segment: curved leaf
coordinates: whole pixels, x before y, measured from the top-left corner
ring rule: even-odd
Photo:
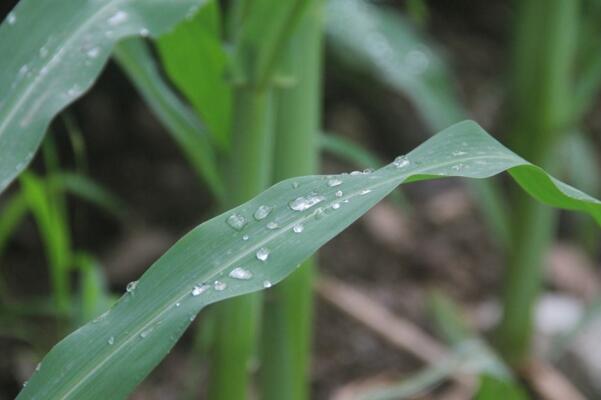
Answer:
[[[214,147],[207,132],[195,114],[170,88],[161,75],[148,47],[142,39],[133,38],[123,41],[115,48],[114,55],[115,59],[126,73],[157,117],[165,126],[199,176],[205,180],[214,195],[221,200],[225,195],[223,180],[220,174]]]
[[[299,177],[281,182],[246,203],[199,226],[186,235],[146,271],[137,284],[113,307],[99,318],[74,332],[53,348],[20,395],[20,399],[72,399],[124,398],[166,354],[201,309],[211,303],[268,287],[284,279],[301,262],[363,214],[401,183],[451,176],[485,178],[506,170],[533,196],[551,205],[588,212],[601,224],[601,202],[549,176],[541,169],[529,163],[508,150],[484,132],[477,124],[468,121],[454,125],[435,136],[403,158],[371,174],[356,173],[349,175]],[[258,220],[252,216],[260,206],[274,207],[266,217]]]
[[[400,15],[382,5],[378,5],[366,0],[331,0],[326,3],[326,31],[335,54],[348,63],[371,73],[376,78],[407,95],[431,129],[435,132],[463,119],[466,113],[461,107],[446,65],[430,44]]]
[[[0,54],[6,55],[0,59],[0,186],[0,193],[25,168],[32,158],[51,120],[59,111],[79,97],[90,87],[106,62],[115,43],[122,38],[135,35],[158,35],[166,32],[177,22],[196,10],[203,0],[118,0],[90,1],[72,0],[52,1],[22,0],[9,14],[0,27]]]

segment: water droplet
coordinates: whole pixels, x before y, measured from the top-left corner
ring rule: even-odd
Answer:
[[[312,193],[304,197],[299,197],[289,203],[290,208],[295,211],[302,211],[308,209],[321,202],[325,200],[325,197],[316,194],[316,193]]]
[[[343,192],[339,190],[335,193],[336,198],[337,197],[341,197],[343,196]]]
[[[247,223],[247,221],[245,217],[239,214],[235,213],[234,213],[227,218],[227,224],[231,227],[238,231],[242,230]]]
[[[265,218],[270,214],[273,209],[273,207],[265,205],[260,205],[257,209],[254,214],[254,218],[257,220],[261,220]]]
[[[143,339],[147,337],[149,335],[150,331],[151,330],[145,330],[147,331],[142,331],[144,332],[140,333],[140,337]]]
[[[460,151],[453,151],[452,154],[454,156],[460,156],[468,154],[466,153],[468,152]]]
[[[35,370],[35,371],[39,371],[41,368],[42,364],[41,362],[37,364]]]
[[[272,283],[268,280],[265,280],[263,283],[263,287],[266,288],[268,288],[272,287]]]
[[[213,286],[216,291],[222,291],[226,289],[227,288],[227,284],[221,281],[215,281]]]
[[[100,49],[97,47],[91,47],[86,51],[86,55],[91,59],[94,59],[98,57],[100,53]]]
[[[394,159],[393,164],[396,168],[403,168],[409,165],[410,163],[409,159],[404,155],[402,155],[397,157]]]
[[[128,15],[125,11],[119,10],[108,19],[107,21],[109,25],[114,26],[118,25],[124,22],[128,19]]]
[[[268,259],[270,252],[267,248],[260,248],[256,253],[256,258],[259,260],[264,262],[265,261]]]
[[[126,292],[131,293],[135,290],[138,284],[138,281],[131,281],[133,282],[129,282],[126,287]]]
[[[299,187],[299,183],[297,182],[293,182],[292,185],[293,188],[295,189]]]
[[[27,64],[23,64],[25,65],[21,66],[18,72],[19,77],[22,77],[26,75],[29,70],[29,68]]]
[[[70,88],[67,92],[67,95],[70,97],[74,97],[80,94],[81,92],[81,91],[78,85],[74,85],[74,86]]]
[[[39,72],[39,75],[43,77],[43,76],[47,75],[49,68],[48,70],[48,66],[45,66],[41,68]]]
[[[149,30],[146,28],[142,28],[141,30],[140,28],[139,34],[143,37],[148,37],[150,34]]]
[[[326,216],[326,215],[323,209],[320,206],[315,212],[315,217],[318,221],[319,220]]]
[[[293,227],[293,231],[296,233],[299,233],[303,232],[304,228],[304,226],[302,224],[298,224]]]
[[[249,235],[246,234],[242,236],[242,240],[247,241],[249,239]]]
[[[10,12],[7,16],[6,20],[9,25],[13,25],[15,24],[17,19],[15,14],[13,13],[15,12]]]
[[[466,166],[465,164],[459,163],[460,164],[453,165],[451,168],[455,171],[459,172],[463,170]]]
[[[336,178],[332,178],[328,180],[327,185],[330,187],[334,187],[339,185],[342,184],[342,180]]]
[[[363,170],[363,174],[369,174],[373,173],[373,169],[369,168]]]
[[[229,273],[229,276],[235,279],[246,280],[247,280],[251,279],[253,275],[250,271],[240,267],[238,267],[234,269]]]
[[[349,174],[352,176],[362,175],[363,173],[360,171],[353,171]]]
[[[209,286],[204,284],[200,285],[195,285],[192,290],[191,294],[195,297],[200,295],[208,290]]]
[[[332,207],[334,209],[339,209],[340,207],[340,203],[336,203],[338,202],[334,203],[333,202]]]
[[[181,305],[181,303],[180,302],[176,302],[175,305],[176,307],[180,307]]]
[[[279,228],[279,225],[275,222],[271,221],[273,222],[269,222],[266,226],[268,230],[269,229],[271,230]]]
[[[28,381],[24,381],[22,386],[23,386],[24,389],[27,385],[28,383]]]
[[[39,50],[39,54],[41,58],[45,58],[48,54],[48,49],[44,46],[42,46]]]
[[[196,316],[194,313],[193,316],[192,314],[189,318],[189,321],[192,322],[195,320]]]
[[[115,340],[113,336],[111,336],[107,341],[107,342],[109,345],[113,345]]]

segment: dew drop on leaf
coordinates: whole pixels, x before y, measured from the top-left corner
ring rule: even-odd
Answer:
[[[242,230],[247,223],[247,221],[245,217],[239,214],[235,213],[234,213],[227,218],[227,224],[234,229],[238,231]]]
[[[339,190],[335,193],[336,198],[337,197],[341,197],[343,196],[343,192]]]
[[[128,19],[128,15],[125,11],[120,10],[114,13],[107,21],[109,25],[114,26],[118,25],[124,22]]]
[[[257,208],[257,209],[254,214],[254,218],[257,220],[262,220],[268,216],[274,208],[266,205],[262,205]]]
[[[226,283],[225,283],[221,281],[215,281],[213,286],[216,291],[221,291],[225,290],[227,286]]]
[[[327,185],[330,187],[334,187],[339,185],[342,184],[342,180],[336,178],[332,178],[328,180]]]
[[[272,283],[268,280],[265,280],[263,283],[263,287],[266,288],[268,288],[272,287]]]
[[[14,25],[15,24],[17,19],[15,14],[13,13],[15,12],[10,12],[7,17],[6,19],[8,24],[10,25]]]
[[[393,161],[393,165],[397,168],[403,168],[409,165],[410,163],[409,159],[406,156],[402,155],[400,156],[399,156]]]
[[[304,226],[302,224],[298,224],[293,227],[293,231],[296,233],[302,233],[304,229]]]
[[[205,292],[208,288],[208,285],[204,285],[195,285],[192,290],[191,294],[195,297],[200,295]]]
[[[275,222],[271,221],[273,222],[270,222],[266,225],[267,229],[273,230],[279,228],[279,225]]]
[[[100,53],[100,49],[97,47],[93,47],[89,49],[86,52],[87,57],[91,58],[89,59],[94,59],[98,57]]]
[[[249,235],[246,235],[246,234],[242,236],[242,240],[247,241],[249,239]]]
[[[256,258],[261,261],[263,261],[263,262],[267,260],[270,254],[270,251],[266,248],[262,247],[264,248],[260,248],[256,253]]]
[[[114,344],[114,340],[115,340],[113,336],[111,336],[107,341],[107,342],[109,345],[113,345]]]
[[[325,200],[325,197],[315,194],[317,193],[312,193],[304,197],[299,197],[289,202],[289,206],[292,210],[297,211],[302,211],[312,207],[317,204]]]
[[[133,282],[129,282],[126,287],[126,292],[131,293],[135,290],[138,284],[138,281],[131,281]]]
[[[339,209],[340,207],[340,203],[336,202],[337,203],[333,203],[332,206],[333,209]]]
[[[242,280],[247,280],[251,279],[253,275],[249,270],[239,267],[237,267],[230,272],[229,275],[232,278]]]

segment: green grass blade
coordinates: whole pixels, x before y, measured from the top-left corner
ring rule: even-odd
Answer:
[[[26,199],[28,207],[35,219],[44,247],[50,272],[52,292],[57,310],[62,313],[68,313],[70,305],[70,293],[68,269],[71,260],[70,237],[62,211],[60,202],[53,196],[46,183],[32,172],[26,171],[20,177],[22,192]]]
[[[90,87],[106,62],[115,43],[123,37],[138,35],[158,35],[165,32],[201,4],[203,0],[121,0],[89,1],[71,0],[55,1],[21,0],[0,26],[0,54],[11,55],[0,58],[0,193],[23,170],[33,157],[51,120],[59,111],[79,97]]]
[[[59,190],[70,193],[86,201],[99,207],[119,219],[125,218],[126,210],[126,206],[123,201],[107,189],[86,176],[81,174],[66,172],[54,173],[49,179],[49,185]]]
[[[227,149],[229,143],[232,100],[232,91],[226,76],[228,59],[224,48],[221,43],[220,8],[218,2],[214,0],[210,0],[193,18],[178,25],[176,29],[158,38],[156,42],[159,55],[166,72],[170,79],[187,98],[206,124],[217,145],[222,149]]]
[[[6,203],[1,210],[0,225],[0,257],[1,257],[12,234],[16,228],[26,215],[28,210],[28,204],[27,199],[22,192],[17,192],[10,197],[6,202]]]
[[[196,116],[177,96],[164,81],[150,52],[143,40],[134,38],[122,42],[115,48],[114,56],[120,65],[130,78],[152,110],[166,127],[199,176],[206,181],[215,196],[221,200],[224,195],[224,188],[217,164],[213,146],[207,133]]]
[[[601,202],[547,175],[544,170],[527,162],[504,147],[473,122],[467,121],[450,127],[432,138],[407,155],[407,162],[401,159],[371,174],[299,177],[280,182],[251,200],[200,225],[182,238],[150,268],[112,308],[95,321],[80,328],[55,346],[45,358],[42,365],[19,395],[18,399],[73,399],[124,398],[162,359],[199,311],[207,305],[224,299],[259,290],[279,282],[295,270],[296,266],[363,214],[400,184],[450,176],[474,178],[485,178],[506,171],[532,196],[552,206],[587,212],[601,225]],[[252,216],[261,204],[274,207],[267,217],[258,221]],[[253,274],[249,279],[234,279],[230,275],[238,267]],[[300,211],[293,210],[304,203],[295,199],[308,195],[315,204]],[[247,223],[238,230],[231,227],[234,215],[244,217]],[[267,224],[273,222],[279,226],[269,230]],[[237,277],[249,277],[238,269]]]

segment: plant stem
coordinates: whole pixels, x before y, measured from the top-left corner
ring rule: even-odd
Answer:
[[[304,15],[283,56],[284,71],[291,73],[295,86],[276,90],[276,131],[274,159],[274,182],[296,176],[316,173],[318,161],[318,136],[320,121],[320,103],[322,48],[322,3],[314,2]],[[261,398],[267,400],[300,400],[309,398],[308,387],[308,374],[310,358],[312,315],[312,289],[314,261],[309,259],[291,276],[266,294],[262,332],[261,361]]]
[[[572,68],[577,28],[579,20],[579,2],[575,0],[524,0],[516,3],[517,10],[515,30],[512,79],[510,96],[513,146],[515,151],[530,161],[552,170],[554,166],[551,161],[553,151],[570,118],[572,86]],[[528,354],[532,330],[532,317],[534,305],[542,285],[542,258],[550,243],[555,225],[555,214],[548,208],[529,199],[525,193],[516,188],[512,194],[511,240],[504,294],[504,315],[498,332],[500,349],[505,357],[513,364],[520,364]]]
[[[229,166],[228,197],[225,206],[229,208],[248,200],[268,186],[271,174],[272,132],[271,95],[269,91],[260,91],[252,87],[241,87],[235,90],[232,142],[233,147]],[[211,378],[209,388],[209,398],[213,400],[241,400],[247,398],[248,379],[248,370],[255,347],[257,337],[256,333],[260,307],[260,298],[257,293],[228,300],[215,306],[215,339],[211,357]]]

